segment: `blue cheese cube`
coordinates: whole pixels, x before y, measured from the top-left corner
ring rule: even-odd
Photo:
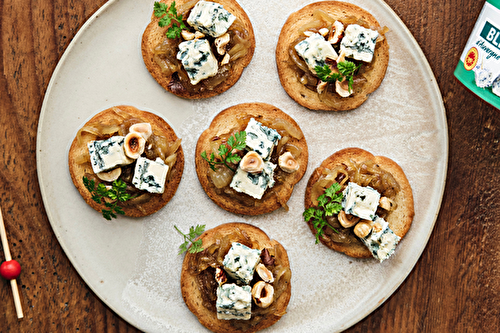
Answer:
[[[223,262],[224,270],[239,283],[244,284],[249,284],[253,277],[255,268],[260,261],[261,250],[256,249],[252,249],[240,243],[234,242],[228,252],[225,256]]]
[[[278,145],[279,140],[281,139],[281,135],[275,130],[262,125],[259,121],[258,123],[254,118],[251,118],[245,130],[246,134],[246,145],[247,149],[252,150],[256,152],[261,156],[263,160],[267,160],[271,156],[274,146]]]
[[[388,223],[384,219],[377,216],[374,221],[376,227],[373,228],[370,234],[364,238],[361,239],[364,244],[365,244],[372,254],[374,258],[378,259],[381,262],[386,259],[390,257],[394,252],[397,245],[401,238],[392,231],[389,227]]]
[[[251,287],[247,285],[241,287],[235,284],[223,284],[217,288],[217,298],[216,303],[217,317],[218,319],[227,320],[235,319],[240,320],[249,320],[251,317],[251,302],[252,298],[251,291]]]
[[[492,91],[495,95],[500,96],[500,76],[499,76],[493,81],[492,86]]]
[[[295,47],[297,54],[302,57],[308,66],[312,73],[316,73],[315,68],[317,66],[323,67],[326,63],[325,60],[328,58],[333,60],[337,60],[338,55],[331,44],[327,41],[325,39],[322,35],[316,33],[302,41],[298,43]]]
[[[163,193],[165,189],[165,182],[169,167],[160,160],[154,161],[140,156],[137,160],[132,181],[133,185],[138,189],[147,191],[151,193]]]
[[[368,29],[356,24],[351,24],[345,29],[344,36],[341,42],[340,48],[340,52],[344,51],[345,56],[366,62],[371,62],[373,57],[377,39],[379,35],[378,31]]]
[[[243,193],[251,196],[256,199],[261,199],[264,193],[268,188],[272,188],[275,184],[274,177],[274,172],[276,165],[270,162],[264,162],[264,167],[262,172],[256,173],[250,173],[242,170],[239,166],[229,186],[238,192]]]
[[[133,162],[133,160],[127,157],[123,148],[125,138],[122,136],[113,136],[108,139],[91,141],[87,144],[91,163],[94,173],[98,173],[110,170],[118,166],[129,164]]]
[[[376,212],[380,199],[380,193],[371,187],[362,187],[355,183],[350,182],[343,192],[343,197],[342,206],[344,209],[345,213],[349,214],[368,220],[375,220]]]
[[[205,39],[195,39],[193,40],[185,41],[179,44],[179,51],[177,54],[177,59],[180,60],[189,77],[191,84],[196,85],[202,80],[216,75],[218,71],[218,64],[217,60],[213,54],[209,42]]]
[[[201,0],[192,9],[187,21],[188,24],[204,34],[214,37],[218,37],[226,33],[229,28],[235,20],[235,16],[223,8],[223,6],[217,3]]]
[[[475,76],[475,82],[478,88],[486,88],[492,86],[494,79],[492,73],[489,69],[485,68],[482,68],[478,69],[474,72]]]

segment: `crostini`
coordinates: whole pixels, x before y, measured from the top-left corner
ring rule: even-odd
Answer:
[[[337,1],[323,1],[310,4],[289,16],[281,31],[276,50],[276,59],[279,77],[282,85],[289,96],[302,106],[315,110],[338,111],[355,109],[367,100],[369,94],[375,91],[380,85],[385,75],[389,60],[389,45],[384,35],[389,30],[385,27],[381,28],[377,20],[367,11],[353,4]]]
[[[102,212],[105,218],[110,219],[118,214],[134,217],[140,217],[152,214],[164,206],[174,196],[182,176],[184,164],[184,158],[181,141],[167,122],[157,115],[129,106],[121,105],[104,110],[92,117],[78,132],[71,145],[68,156],[69,170],[74,184],[86,202],[94,209]]]
[[[408,180],[400,166],[392,160],[383,156],[375,156],[367,151],[359,148],[346,148],[335,153],[326,159],[312,174],[308,182],[305,195],[305,208],[304,217],[316,239],[328,247],[356,258],[368,258],[373,257],[381,261],[390,257],[394,251],[400,239],[404,237],[412,223],[414,215],[414,206],[412,190]]]
[[[206,130],[201,134],[197,142],[195,162],[198,178],[207,195],[218,205],[226,210],[237,214],[256,215],[271,212],[281,207],[288,209],[286,204],[292,193],[294,186],[303,176],[307,168],[308,158],[307,142],[298,124],[288,115],[272,105],[264,103],[243,103],[228,108],[217,115]]]
[[[286,250],[279,242],[270,239],[260,228],[244,223],[226,223],[205,232],[198,238],[202,240],[202,251],[197,253],[187,253],[183,262],[181,274],[181,290],[183,298],[188,308],[198,319],[201,324],[212,331],[220,333],[244,332],[248,333],[255,332],[273,325],[284,315],[291,296],[291,270]]]
[[[251,23],[246,13],[235,0],[218,0],[214,2],[201,0],[180,0],[174,1],[162,0],[154,4],[154,11],[150,22],[143,33],[141,47],[144,62],[148,70],[157,82],[168,91],[180,97],[191,99],[207,98],[220,94],[228,89],[236,83],[252,59],[255,47],[255,37]]]

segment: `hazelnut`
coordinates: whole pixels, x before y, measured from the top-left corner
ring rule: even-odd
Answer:
[[[262,172],[264,165],[264,163],[262,157],[257,153],[253,151],[251,151],[246,154],[241,160],[239,165],[242,170],[251,173],[255,173]]]

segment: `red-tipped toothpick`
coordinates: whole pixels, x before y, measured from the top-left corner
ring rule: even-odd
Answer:
[[[0,209],[0,236],[5,256],[5,260],[8,261],[12,260],[9,248],[6,232],[2,215],[1,208]],[[10,279],[11,286],[17,315],[18,319],[23,318],[23,312],[16,280],[15,278]]]

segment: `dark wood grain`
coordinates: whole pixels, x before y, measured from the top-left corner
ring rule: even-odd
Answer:
[[[406,24],[423,50],[437,79],[447,111],[449,134],[449,159],[447,181],[441,211],[427,247],[408,278],[389,299],[370,315],[348,330],[354,332],[500,332],[500,172],[500,112],[473,96],[454,79],[453,72],[466,41],[484,2],[473,0],[386,0]],[[9,283],[0,279],[0,330],[6,332],[64,332],[68,331],[113,332],[134,332],[138,331],[111,311],[84,283],[67,258],[53,233],[43,207],[36,171],[36,133],[41,105],[47,85],[57,62],[80,27],[106,1],[102,0],[37,0],[0,0],[0,56],[0,202],[13,254],[25,269],[18,281],[25,314],[23,321],[17,321]]]

